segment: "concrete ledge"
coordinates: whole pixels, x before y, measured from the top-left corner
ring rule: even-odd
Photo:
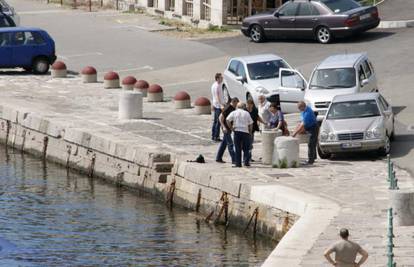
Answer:
[[[414,20],[401,20],[397,21],[381,21],[378,27],[379,28],[384,28],[382,29],[391,28],[407,28],[414,27]]]
[[[261,186],[251,186],[250,198],[251,200],[293,213],[298,214],[300,218],[280,241],[269,257],[265,261],[262,266],[287,266],[291,267],[300,265],[302,259],[311,248],[321,234],[331,222],[334,217],[339,213],[340,209],[339,205],[331,201],[299,191],[288,187],[276,185],[265,185]]]

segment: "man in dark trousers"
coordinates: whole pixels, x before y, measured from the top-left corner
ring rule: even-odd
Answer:
[[[241,156],[243,151],[244,166],[250,166],[249,157],[249,153],[251,137],[253,121],[250,115],[246,110],[246,103],[238,103],[236,110],[230,113],[226,120],[230,124],[231,123],[234,133],[235,155],[235,167],[242,167],[242,163]]]
[[[314,114],[313,110],[302,101],[297,104],[299,110],[301,113],[301,122],[296,129],[292,135],[294,138],[298,134],[303,134],[307,133],[310,134],[308,145],[308,159],[307,164],[313,164],[317,156],[316,155],[317,138],[318,132],[318,126],[315,114]]]
[[[222,89],[223,83],[223,77],[221,73],[216,73],[215,77],[215,81],[211,87],[212,101],[213,120],[212,131],[212,140],[217,142],[220,141],[220,127],[219,116],[224,108],[225,104],[226,104],[224,98]]]
[[[235,156],[233,140],[231,134],[232,131],[230,126],[228,125],[226,120],[229,114],[235,110],[239,101],[238,98],[232,98],[229,105],[227,105],[219,117],[219,120],[222,128],[223,134],[223,138],[220,144],[216,157],[216,162],[221,163],[225,163],[222,158],[226,148],[227,146],[232,162],[232,164],[235,164]]]
[[[339,234],[341,238],[341,240],[337,242],[325,251],[324,255],[327,260],[334,266],[339,267],[359,267],[366,261],[368,257],[368,253],[358,244],[349,240],[349,232],[346,228],[341,229]],[[356,262],[357,253],[361,255],[360,261]],[[331,253],[335,253],[335,260],[331,259]]]

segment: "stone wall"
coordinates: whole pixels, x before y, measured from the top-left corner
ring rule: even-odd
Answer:
[[[220,220],[224,220],[223,195],[227,196],[228,204],[229,225],[243,229],[251,218],[254,211],[258,207],[257,226],[257,232],[264,234],[269,237],[279,240],[297,220],[298,216],[273,207],[253,201],[250,197],[250,186],[240,177],[223,176],[220,171],[212,172],[202,164],[181,161],[179,156],[171,153],[158,151],[156,146],[140,145],[137,140],[137,146],[126,145],[109,134],[101,135],[88,132],[88,130],[65,125],[58,121],[53,121],[44,116],[17,108],[4,105],[1,109],[0,122],[0,141],[8,146],[36,155],[70,168],[76,169],[90,176],[103,178],[114,183],[134,189],[144,190],[159,196],[161,200],[172,199],[173,203],[194,210],[198,210],[201,215],[210,217],[211,221],[216,221],[222,209],[223,213]]]

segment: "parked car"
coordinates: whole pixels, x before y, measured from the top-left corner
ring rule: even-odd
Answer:
[[[48,72],[50,64],[52,64],[56,60],[55,49],[55,42],[46,31],[37,28],[15,27],[10,28],[0,28],[0,68],[12,68],[21,67],[27,70],[31,70],[37,74],[43,74]]]
[[[342,54],[330,56],[321,62],[313,71],[311,75],[310,81],[304,95],[305,102],[312,107],[313,111],[318,112],[318,120],[322,121],[334,96],[344,94],[348,94],[362,92],[371,92],[378,91],[377,81],[375,71],[371,62],[366,53],[357,53],[353,54]]]
[[[296,105],[298,101],[303,100],[304,93],[307,83],[301,74],[297,71],[292,69],[290,65],[283,59],[277,55],[269,54],[239,57],[230,59],[224,72],[224,80],[223,89],[225,97],[238,97],[242,102],[250,98],[257,104],[258,102],[258,96],[262,94],[266,96],[270,96],[279,93],[281,106],[282,110],[287,113],[298,111]]]
[[[298,0],[287,2],[275,11],[266,12],[244,18],[241,29],[243,34],[251,38],[252,42],[261,42],[268,38],[314,38],[321,43],[325,44],[330,42],[336,37],[343,37],[366,31],[374,28],[378,26],[380,22],[379,14],[377,7],[371,6],[362,6],[358,3],[352,0]]]
[[[3,13],[11,18],[14,22],[15,26],[21,25],[20,24],[20,19],[19,15],[15,12],[14,8],[8,4],[5,0],[0,0],[0,13]]]
[[[340,95],[334,97],[330,106],[328,112],[321,125],[319,135],[318,153],[321,158],[330,158],[331,154],[348,152],[371,151],[377,151],[382,157],[389,153],[391,147],[390,142],[394,135],[394,117],[391,105],[378,93],[359,93],[357,94]]]

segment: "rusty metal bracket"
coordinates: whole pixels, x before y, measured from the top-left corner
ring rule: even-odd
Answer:
[[[251,216],[248,223],[245,228],[243,232],[244,233],[246,233],[249,227],[253,220],[254,219],[253,233],[254,237],[256,235],[257,225],[257,221],[258,217],[259,209],[260,208],[256,207]]]
[[[170,210],[171,208],[172,210],[173,204],[173,198],[175,190],[175,186],[176,182],[177,181],[173,180],[170,185],[168,194],[167,195],[166,203]]]

